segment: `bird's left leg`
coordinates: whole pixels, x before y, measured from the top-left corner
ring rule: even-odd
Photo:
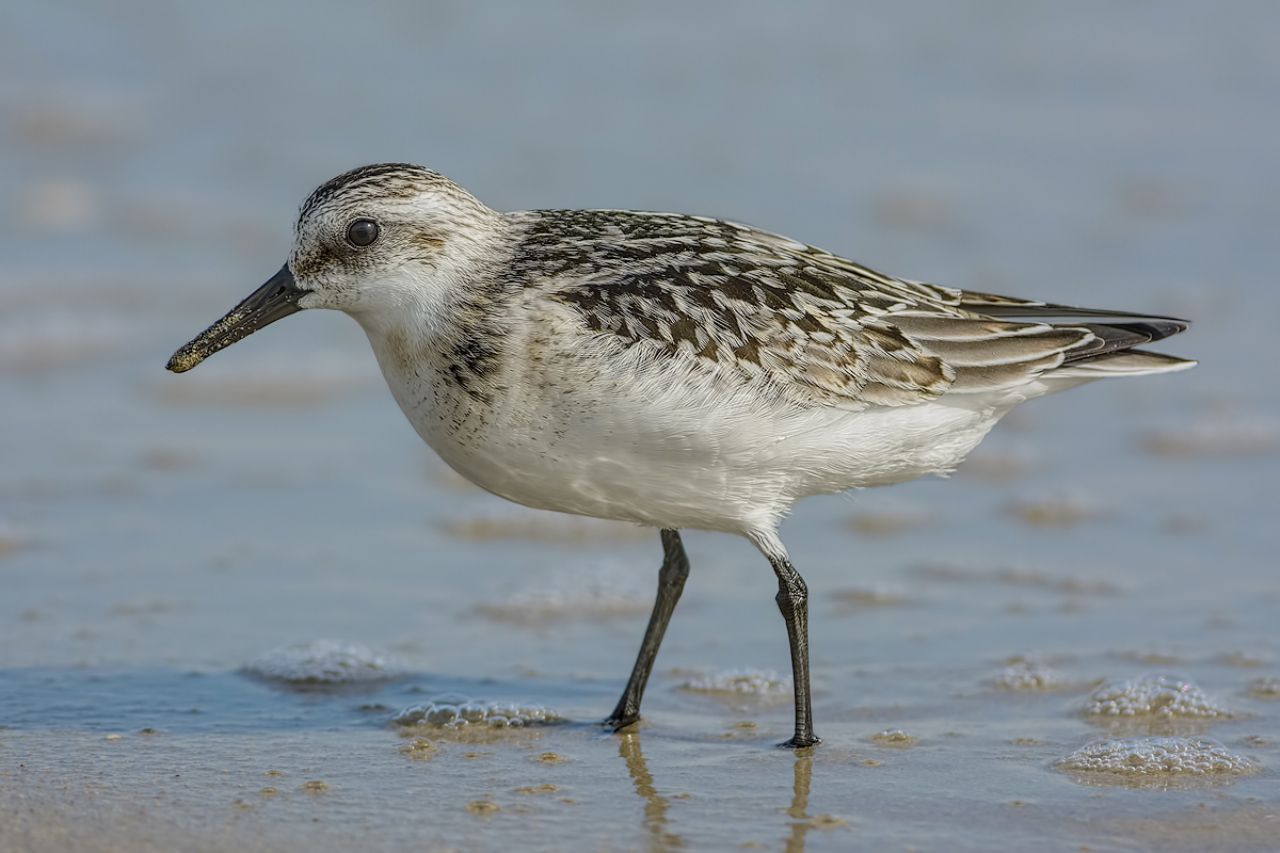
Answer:
[[[617,731],[638,721],[642,696],[670,617],[679,599],[689,572],[689,563],[677,529],[663,529],[660,534],[664,550],[664,559],[659,574],[659,584],[657,596],[639,653],[625,689],[614,710],[604,724]]]

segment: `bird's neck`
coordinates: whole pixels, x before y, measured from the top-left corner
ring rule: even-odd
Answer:
[[[430,385],[434,395],[458,392],[470,397],[482,397],[495,380],[505,346],[509,298],[500,281],[491,277],[476,277],[449,287],[401,287],[396,301],[377,310],[351,314],[366,332],[384,375],[392,387]]]

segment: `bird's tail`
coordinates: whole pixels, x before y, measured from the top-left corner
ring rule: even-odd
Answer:
[[[1188,369],[1196,365],[1197,361],[1144,350],[1123,350],[1095,356],[1088,359],[1067,364],[1045,375],[1044,379],[1097,379],[1113,377],[1144,375],[1175,372]]]
[[[1196,366],[1196,361],[1134,348],[1181,333],[1190,325],[1189,321],[1164,316],[1075,307],[969,291],[962,293],[961,307],[986,316],[1015,321],[1044,323],[1057,328],[1086,329],[1093,334],[1091,340],[1082,345],[1074,345],[1064,352],[1064,360],[1060,366],[1041,375],[1046,380],[1083,380],[1173,372]]]

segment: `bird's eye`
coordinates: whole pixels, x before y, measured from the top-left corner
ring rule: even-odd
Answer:
[[[366,247],[375,242],[379,235],[380,229],[376,222],[367,218],[362,218],[354,221],[347,227],[347,240],[356,247]]]

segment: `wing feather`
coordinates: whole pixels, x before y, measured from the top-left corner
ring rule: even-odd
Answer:
[[[576,308],[589,332],[622,338],[628,347],[642,346],[655,355],[762,384],[796,405],[848,408],[912,405],[949,393],[973,394],[1013,389],[1062,366],[1102,358],[1183,330],[1186,322],[1170,318],[1077,308],[892,278],[827,252],[734,223],[664,214],[641,214],[616,211],[540,212],[560,230],[528,241],[513,267],[526,273],[539,271],[556,280],[551,297]],[[576,235],[569,253],[539,258],[536,251],[550,246],[563,251],[565,233]]]

